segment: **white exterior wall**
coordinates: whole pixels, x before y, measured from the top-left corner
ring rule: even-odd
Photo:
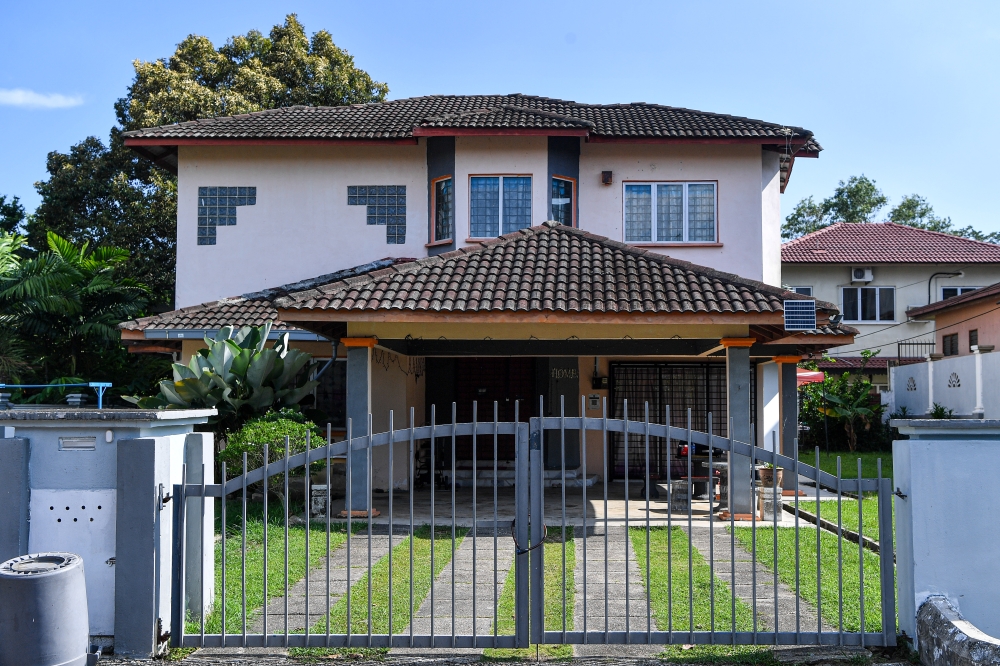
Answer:
[[[425,146],[309,146],[179,147],[177,275],[175,307],[179,308],[302,280],[387,257],[420,257],[426,255],[427,229],[427,174]],[[348,185],[407,185],[407,233],[405,245],[386,244],[386,226],[367,225],[365,206],[347,206]],[[257,205],[237,208],[237,226],[219,227],[216,246],[197,246],[197,194],[199,186],[256,186]]]
[[[427,255],[428,209],[426,141],[416,145],[378,146],[183,146],[179,147],[176,308],[183,307],[303,280],[386,257],[422,257]],[[709,145],[605,144],[581,142],[578,224],[582,229],[617,240],[623,240],[623,181],[716,181],[718,198],[718,242],[707,246],[668,244],[651,248],[670,256],[772,284],[780,282],[780,199],[777,157],[753,145]],[[455,153],[455,234],[458,247],[469,246],[469,177],[473,175],[530,175],[532,179],[532,225],[548,220],[548,137],[457,137]],[[407,233],[405,245],[387,245],[385,226],[367,225],[365,206],[347,206],[348,185],[407,185]],[[256,186],[257,204],[237,208],[237,226],[217,227],[217,245],[197,246],[197,194],[199,186]],[[601,171],[612,170],[615,182],[610,186],[601,185]]]
[[[935,403],[952,410],[955,416],[978,416],[978,407],[982,407],[982,418],[1000,419],[1000,393],[994,389],[1000,376],[1000,353],[985,353],[949,357],[936,361],[900,366],[892,369],[892,392],[885,397],[890,412],[897,412],[904,406],[909,416],[928,413]]]
[[[941,276],[934,278],[931,290],[931,303],[940,300],[942,287],[974,286],[981,287],[1000,281],[1000,265],[911,264],[869,265],[864,267],[873,267],[874,281],[867,283],[850,283],[852,264],[798,264],[784,263],[782,267],[781,284],[785,286],[811,286],[816,299],[834,303],[843,311],[841,287],[880,286],[896,286],[895,322],[861,323],[844,321],[861,332],[852,346],[831,348],[830,356],[858,356],[863,349],[881,349],[881,356],[895,358],[898,352],[897,341],[920,335],[920,340],[933,341],[935,329],[932,319],[922,323],[907,321],[906,308],[928,305],[928,281],[934,273],[964,271],[964,277],[947,278]]]
[[[775,160],[762,159],[760,146],[684,144],[680,145],[597,143],[582,142],[580,161],[580,228],[623,242],[623,181],[718,181],[718,246],[704,247],[670,244],[654,247],[647,243],[643,246],[670,256],[749,278],[777,284],[780,273],[776,259],[780,253],[780,238],[774,231],[780,228],[780,219]],[[601,185],[601,171],[613,171],[613,185]],[[770,271],[765,268],[765,256],[775,261]],[[774,248],[766,248],[766,241],[773,244]],[[772,168],[776,174],[765,175]]]
[[[410,407],[414,408],[414,426],[424,425],[425,375],[417,376],[411,372],[410,357],[393,353],[377,347],[372,352],[371,379],[372,433],[388,432],[390,428],[390,411],[392,411],[392,428],[399,430],[409,427]],[[372,488],[380,492],[388,490],[390,485],[388,445],[373,448]],[[408,489],[408,442],[393,444],[393,472],[392,487],[398,489]]]

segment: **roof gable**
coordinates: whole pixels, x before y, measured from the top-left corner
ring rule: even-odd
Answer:
[[[895,223],[837,223],[783,244],[782,263],[844,264],[953,263],[1000,263],[1000,246],[939,232],[929,231]]]

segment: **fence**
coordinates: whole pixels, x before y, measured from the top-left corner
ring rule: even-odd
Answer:
[[[600,418],[559,416],[501,423],[495,402],[492,421],[480,422],[474,405],[472,422],[452,423],[415,426],[413,410],[407,427],[380,433],[348,438],[291,455],[285,442],[283,457],[218,484],[176,484],[174,571],[186,571],[185,505],[194,498],[211,497],[222,500],[217,600],[214,608],[187,602],[183,576],[175,576],[170,640],[174,646],[250,646],[504,649],[573,644],[777,644],[895,645],[896,625],[890,479],[881,478],[849,478],[827,473],[802,461],[711,433],[692,430],[690,414],[685,427],[649,422],[647,403],[641,421],[629,417],[627,402],[622,419]],[[326,481],[317,494],[320,510],[296,526],[290,513],[290,480],[301,474],[307,498],[312,498],[310,467],[322,467]],[[794,490],[786,501],[777,474],[762,474],[763,482],[731,478],[727,463],[738,456],[749,457],[753,469],[770,464],[794,476]],[[617,433],[625,450],[639,445],[643,467],[625,466],[621,482],[610,480],[609,441]],[[578,469],[566,469],[568,434],[600,446],[600,469],[588,469],[585,454]],[[652,485],[650,455],[658,447],[681,461],[685,476]],[[429,448],[432,470],[443,459],[444,475],[424,488],[415,487],[415,462],[420,449]],[[759,508],[745,517],[728,512],[722,500],[738,492],[758,492]],[[388,447],[389,493],[372,489],[373,460],[380,447]],[[479,445],[468,448],[468,459],[458,459],[457,437],[492,438],[494,454],[482,460]],[[332,510],[331,474],[342,465],[347,488],[345,511]],[[275,481],[285,497],[277,518],[268,512],[267,489]],[[514,436],[514,461],[500,460],[498,442],[501,436]],[[558,468],[544,468],[544,447],[558,446]],[[255,488],[263,498],[260,508],[253,501]],[[214,546],[201,539],[197,553]],[[229,503],[239,512],[232,523]],[[836,505],[836,516],[822,507]]]
[[[984,390],[992,378],[1000,377],[1000,355],[991,353],[976,353],[971,355],[947,357],[939,360],[890,368],[892,391],[882,399],[888,403],[889,413],[900,413],[905,407],[905,413],[911,416],[931,413],[936,405],[952,412],[953,417],[1000,418],[1000,392]]]

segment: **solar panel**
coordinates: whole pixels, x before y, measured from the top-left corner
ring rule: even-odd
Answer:
[[[816,304],[815,300],[785,300],[783,305],[784,313],[784,327],[786,331],[796,331],[813,330],[817,328],[816,319]]]

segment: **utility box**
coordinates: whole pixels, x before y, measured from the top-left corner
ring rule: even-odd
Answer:
[[[206,423],[216,410],[147,410],[36,408],[13,408],[0,411],[4,437],[0,442],[0,561],[29,553],[58,551],[78,553],[84,562],[91,642],[106,648],[114,646],[116,654],[152,657],[163,642],[162,629],[169,625],[173,534],[169,494],[187,464],[188,483],[202,483],[213,483],[214,447],[212,433],[194,433],[194,426]],[[188,503],[187,541],[198,543],[203,530],[206,543],[213,543],[214,502]],[[213,600],[214,547],[204,552],[206,580],[200,580],[201,567],[190,567],[186,589],[199,608],[204,597],[206,610]]]

